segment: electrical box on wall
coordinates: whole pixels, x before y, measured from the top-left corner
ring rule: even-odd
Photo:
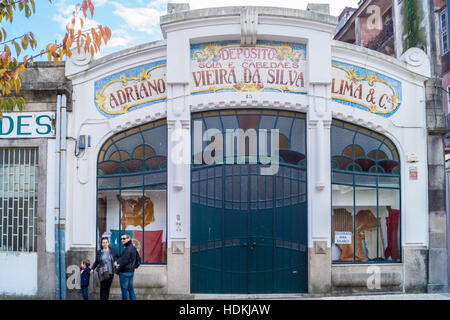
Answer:
[[[91,147],[91,137],[89,136],[84,135],[80,135],[79,137],[78,144],[78,148],[81,149],[86,149],[87,147]]]

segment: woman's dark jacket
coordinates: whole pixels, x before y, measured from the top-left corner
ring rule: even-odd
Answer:
[[[134,272],[135,270],[135,264],[137,253],[137,251],[133,244],[131,240],[126,244],[125,245],[125,249],[120,257],[118,258],[117,263],[119,264],[118,271],[119,273],[130,272]]]
[[[95,271],[96,267],[102,264],[101,257],[102,259],[102,251],[101,249],[96,251],[96,258],[94,264],[93,264],[91,269]],[[119,257],[119,255],[115,249],[111,248],[110,249],[110,253],[113,259],[113,264]],[[114,270],[114,265],[113,268]]]

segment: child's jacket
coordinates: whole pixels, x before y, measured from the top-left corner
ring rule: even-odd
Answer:
[[[90,273],[91,269],[89,267],[83,268],[80,267],[81,272],[80,273],[80,279],[81,285],[82,287],[89,286]]]

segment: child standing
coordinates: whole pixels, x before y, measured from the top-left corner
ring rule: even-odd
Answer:
[[[80,275],[81,293],[84,300],[89,300],[88,297],[88,291],[90,276],[91,271],[89,267],[90,266],[90,262],[87,258],[81,262],[81,264],[80,271],[81,269]]]

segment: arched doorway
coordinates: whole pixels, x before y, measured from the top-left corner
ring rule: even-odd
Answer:
[[[130,235],[142,258],[142,264],[166,264],[167,260],[166,240],[167,236],[167,127],[166,120],[160,120],[129,129],[114,135],[105,142],[99,152],[97,166],[97,239],[104,237],[110,238],[111,246],[121,253],[124,248],[120,241],[120,236],[125,233]]]
[[[306,173],[306,120],[304,114],[269,110],[228,110],[192,114],[193,134],[193,157],[191,195],[191,293],[296,293],[307,292],[307,206]],[[270,166],[277,167],[270,175],[260,169],[268,167],[270,157]],[[279,129],[279,145],[273,144],[277,135],[274,129]]]

